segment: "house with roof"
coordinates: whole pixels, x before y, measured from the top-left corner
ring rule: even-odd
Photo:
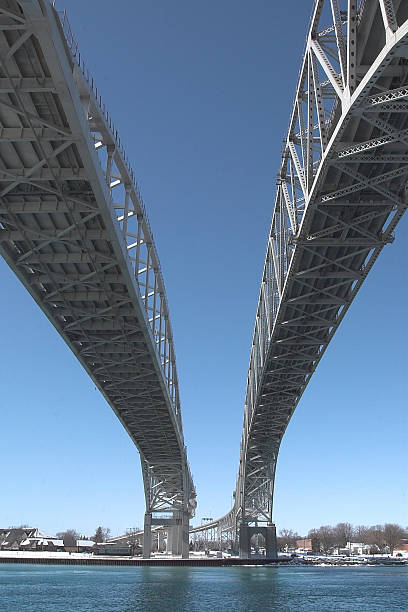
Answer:
[[[77,543],[77,552],[83,552],[94,553],[95,543],[93,540],[89,540],[79,539],[81,540],[77,540],[76,545]]]
[[[0,530],[0,550],[19,550],[22,542],[31,537],[35,537],[37,530],[36,528],[22,527],[17,528],[9,528]]]
[[[20,550],[35,551],[49,551],[51,552],[64,551],[64,544],[62,539],[58,539],[51,536],[46,536],[40,533],[34,537],[30,537],[20,543]]]
[[[17,528],[0,529],[0,550],[4,550],[15,551],[19,550],[34,551],[40,551],[44,550],[49,551],[64,551],[64,544],[62,539],[55,538],[46,534],[38,528],[28,528],[23,527]]]
[[[370,545],[363,543],[351,542],[347,542],[345,547],[349,552],[349,554],[354,555],[362,556],[365,555],[369,555],[373,547]]]

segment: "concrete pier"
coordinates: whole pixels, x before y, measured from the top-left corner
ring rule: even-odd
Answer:
[[[167,550],[173,555],[177,556],[181,555],[182,559],[188,559],[189,555],[189,517],[187,512],[181,511],[174,511],[172,524],[168,530],[168,539]]]
[[[151,530],[152,522],[152,514],[147,512],[146,511],[144,518],[144,525],[143,548],[143,556],[145,559],[149,559],[151,555],[152,549],[152,534]]]
[[[277,551],[276,528],[274,524],[269,524],[266,526],[250,526],[246,524],[241,524],[239,530],[239,557],[242,559],[251,559],[251,540],[253,535],[263,535],[265,542],[265,547],[266,553],[265,558],[270,559],[277,559]]]

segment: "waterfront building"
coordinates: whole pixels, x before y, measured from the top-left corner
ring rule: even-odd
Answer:
[[[362,543],[348,542],[346,544],[346,548],[349,552],[349,554],[360,555],[366,555],[370,554],[373,547],[370,545]]]
[[[113,556],[128,556],[141,555],[143,551],[143,547],[138,544],[131,545],[133,544],[111,542],[105,542],[96,544],[95,554]]]
[[[0,529],[0,550],[8,550],[12,551],[21,550],[64,550],[63,545],[63,541],[55,538],[46,534],[37,528],[29,527],[20,527],[14,528]]]
[[[335,555],[350,556],[350,551],[348,548],[336,546],[332,551],[332,554]]]
[[[64,547],[63,540],[55,538],[48,536],[36,535],[36,536],[27,538],[20,543],[20,550],[46,551],[53,552],[64,551]]]
[[[296,540],[296,549],[301,549],[307,553],[308,552],[316,552],[316,553],[320,551],[320,544],[318,538],[314,537],[310,538],[304,538]]]

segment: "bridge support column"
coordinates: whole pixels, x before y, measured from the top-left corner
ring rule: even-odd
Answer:
[[[272,559],[277,559],[277,547],[276,528],[274,524],[269,524],[264,528],[265,532],[264,533],[265,541],[266,557]]]
[[[164,550],[164,543],[165,535],[165,531],[161,529],[160,531],[159,529],[157,536],[158,538],[157,543],[157,547],[159,552]]]
[[[173,517],[176,524],[169,529],[168,542],[170,541],[170,546],[168,545],[168,551],[170,547],[172,555],[180,555],[184,558],[189,558],[189,517],[187,512],[183,511],[173,511]]]
[[[167,530],[167,535],[166,550],[167,554],[172,554],[173,544],[173,527],[168,527]]]
[[[179,525],[174,525],[171,529],[171,553],[173,556],[177,556],[181,555],[181,530]]]
[[[251,558],[251,539],[253,535],[259,534],[263,536],[265,541],[265,553],[266,558],[273,559],[277,558],[277,551],[276,528],[274,524],[271,523],[264,527],[251,527],[246,524],[241,524],[239,530],[239,554],[240,558],[247,559]]]
[[[151,525],[152,517],[151,513],[146,512],[144,518],[144,527],[143,550],[143,557],[148,559],[151,555],[152,544],[152,540]]]
[[[182,514],[182,559],[189,559],[189,514],[185,510]]]
[[[245,559],[251,558],[250,557],[251,552],[250,543],[251,536],[250,532],[251,528],[246,524],[242,523],[239,528],[239,557]]]

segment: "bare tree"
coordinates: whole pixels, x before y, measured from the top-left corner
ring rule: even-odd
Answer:
[[[76,546],[77,540],[81,538],[80,534],[74,529],[68,529],[60,533],[59,531],[56,535],[57,539],[62,539],[64,543],[64,546],[72,547]]]
[[[103,542],[105,542],[109,539],[111,532],[110,528],[106,528],[104,527],[103,526],[102,531]]]
[[[314,539],[318,543],[318,547],[326,554],[334,545],[335,541],[334,528],[326,524],[326,526],[322,526],[318,529],[313,529],[309,531],[308,536],[309,538]]]
[[[319,533],[317,529],[310,529],[308,533],[307,538],[311,539],[312,545],[312,551],[316,553],[320,552],[321,550],[321,543]]]
[[[136,548],[139,544],[140,542],[140,535],[137,535],[141,531],[139,527],[135,527],[126,530],[127,540],[128,544],[130,544],[131,548],[131,555],[134,556],[135,554]]]
[[[385,543],[389,548],[392,555],[395,547],[403,540],[408,538],[408,530],[396,524],[375,525],[368,527],[363,525],[359,525],[354,528],[350,523],[339,523],[334,527],[327,525],[312,529],[308,533],[307,537],[312,539],[313,545],[313,550],[320,551],[327,553],[335,546],[345,547],[346,543],[353,540],[370,546],[373,554],[379,551],[383,551]],[[278,544],[278,548],[282,549],[288,546],[296,546],[296,540],[300,538],[298,534],[290,529],[283,529],[279,531]]]
[[[369,535],[369,527],[362,525],[357,525],[353,530],[353,538],[355,542],[368,543]]]
[[[375,525],[370,527],[369,528],[367,534],[367,539],[366,543],[376,547],[380,550],[382,550],[384,546],[384,530],[382,525]]]
[[[280,530],[278,540],[277,538],[278,548],[283,549],[287,547],[296,547],[296,542],[300,537],[298,533],[290,529],[284,528]]]
[[[344,548],[348,542],[352,541],[353,530],[353,526],[349,523],[338,523],[333,529],[333,543],[338,546]]]
[[[383,534],[384,540],[390,550],[390,554],[392,555],[395,547],[399,544],[406,534],[404,530],[400,525],[396,524],[390,524],[388,523],[384,525]]]

